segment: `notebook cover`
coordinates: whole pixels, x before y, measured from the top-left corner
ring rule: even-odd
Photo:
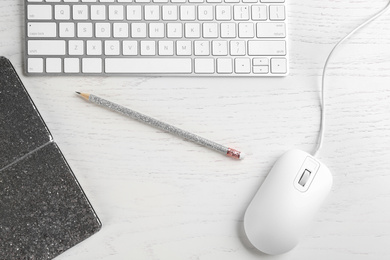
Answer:
[[[0,259],[15,260],[25,259],[38,260],[52,259],[63,252],[97,232],[101,227],[101,223],[57,145],[53,140],[49,131],[10,62],[5,57],[0,57]]]

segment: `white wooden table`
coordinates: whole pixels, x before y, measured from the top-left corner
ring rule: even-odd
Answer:
[[[310,152],[314,149],[319,129],[320,100],[319,95],[321,70],[325,59],[334,44],[354,27],[385,5],[385,0],[361,1],[289,0],[290,76],[283,78],[235,78],[105,77],[27,77],[22,74],[23,1],[0,0],[0,54],[9,58],[13,63],[51,131],[103,223],[103,228],[100,232],[56,258],[60,260],[179,259],[249,259],[390,259],[390,12],[365,28],[340,48],[330,66],[327,88],[328,118],[324,146],[319,158],[333,171],[334,183],[331,194],[319,213],[312,228],[296,249],[285,255],[272,257],[259,253],[249,245],[242,228],[244,211],[276,159],[287,150],[297,148]],[[195,133],[219,143],[247,152],[246,160],[237,161],[83,101],[73,91],[90,92]]]

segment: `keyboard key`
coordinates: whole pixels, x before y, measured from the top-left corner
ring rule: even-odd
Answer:
[[[246,53],[246,48],[245,41],[241,40],[237,41],[230,41],[230,55],[235,56],[244,56]]]
[[[70,18],[70,6],[68,5],[56,5],[55,8],[55,19],[58,20],[69,20]]]
[[[111,24],[109,23],[96,23],[95,26],[95,36],[99,38],[105,37],[106,38],[111,37]]]
[[[212,55],[217,56],[224,56],[228,55],[228,43],[227,41],[223,41],[217,40],[219,41],[213,41],[212,44]]]
[[[127,38],[129,35],[129,28],[128,23],[114,23],[113,28],[113,36],[116,38]]]
[[[31,40],[29,41],[28,42],[28,54],[31,55],[65,55],[65,41],[61,40]]]
[[[92,37],[93,35],[92,27],[92,23],[78,23],[77,26],[77,36],[81,38],[88,37]]]
[[[131,36],[134,38],[146,38],[147,34],[146,23],[132,23],[131,26]]]
[[[105,73],[127,73],[138,74],[153,73],[157,74],[162,73],[180,73],[187,74],[192,72],[192,60],[189,58],[177,58],[173,59],[167,58],[105,58]]]
[[[49,5],[29,5],[27,9],[27,18],[30,20],[48,20],[52,19],[52,7]]]
[[[62,62],[60,58],[47,58],[46,61],[46,72],[51,73],[60,73],[62,69]]]
[[[248,41],[248,54],[251,55],[261,56],[264,55],[286,55],[286,42],[284,41]]]
[[[123,55],[129,55],[133,56],[138,55],[138,48],[137,41],[123,41]]]
[[[192,55],[192,46],[191,48],[192,42],[190,41],[177,41],[176,44],[176,54],[179,56],[188,56]]]
[[[231,10],[231,6],[227,5],[217,5],[216,8],[216,20],[221,21],[228,21],[232,19]]]
[[[115,21],[119,20],[123,20],[124,18],[124,7],[121,5],[110,5],[109,8],[109,20],[115,20]]]
[[[254,27],[253,23],[249,22],[243,22],[239,23],[239,38],[253,38],[254,36]]]
[[[252,20],[258,21],[260,20],[262,21],[266,21],[267,19],[267,6],[265,5],[253,5],[252,8],[251,12],[252,14]]]
[[[165,28],[164,23],[149,23],[149,37],[152,38],[164,38],[165,36]]]
[[[27,29],[28,31],[28,36],[31,37],[40,37],[45,38],[52,37],[56,37],[57,35],[56,27],[56,23],[44,23],[40,22],[42,23],[28,23]]]
[[[185,37],[188,38],[199,38],[201,34],[200,29],[200,24],[198,23],[186,23],[185,26]]]
[[[98,40],[89,40],[91,41],[87,41],[87,55],[101,55],[102,53],[102,42]]]
[[[214,17],[213,5],[199,5],[198,8],[198,19],[201,21],[212,21]]]
[[[120,53],[120,42],[118,41],[113,41],[109,40],[104,42],[105,50],[105,55],[119,55]]]
[[[43,59],[41,58],[29,58],[27,62],[28,62],[27,67],[28,72],[33,73],[42,73],[43,71]]]
[[[59,26],[59,36],[62,37],[74,37],[75,34],[74,23],[60,23]]]
[[[236,58],[235,61],[235,67],[234,65],[235,71],[236,73],[243,74],[245,73],[246,74],[251,72],[251,60],[248,58]]]
[[[269,64],[268,58],[253,58],[253,65],[256,66],[268,66]]]
[[[214,58],[196,58],[195,61],[195,73],[202,74],[211,74],[215,72]]]
[[[83,55],[84,53],[84,41],[80,40],[70,40],[68,44],[68,51],[69,55]]]
[[[167,37],[170,38],[181,38],[183,35],[182,28],[182,24],[180,23],[167,23]]]
[[[233,73],[233,62],[231,58],[218,58],[217,61],[217,72],[223,74],[229,74]]]
[[[285,20],[285,10],[284,6],[277,5],[275,6],[270,6],[269,8],[270,16],[270,20],[280,21]]]
[[[131,21],[137,20],[135,21],[140,21],[142,18],[141,6],[139,5],[128,5],[127,8],[127,20],[133,20]]]
[[[233,14],[234,20],[240,21],[249,20],[249,6],[237,5],[235,5],[233,11],[234,9],[234,16]]]
[[[166,5],[162,6],[163,10],[162,15],[163,20],[168,21],[174,21],[178,19],[178,6],[172,5]]]
[[[159,6],[157,5],[145,5],[144,8],[145,20],[156,21],[158,21],[160,19]]]
[[[82,61],[82,72],[85,73],[101,73],[102,71],[102,59],[100,58],[83,58]]]
[[[206,38],[218,38],[219,34],[218,33],[218,24],[216,23],[209,23],[205,22],[207,23],[203,23],[203,37]]]
[[[272,58],[271,61],[271,72],[277,74],[283,74],[287,73],[287,60],[284,58]]]
[[[184,5],[180,6],[180,19],[183,21],[192,21],[196,19],[196,9],[194,5]]]
[[[236,36],[236,23],[221,23],[221,34],[220,32],[221,38],[235,38]]]
[[[210,53],[210,48],[209,41],[195,41],[194,44],[194,54],[197,56],[208,56]]]
[[[158,54],[162,56],[173,56],[174,54],[174,42],[172,41],[159,41],[158,46],[159,44],[159,52]]]
[[[285,23],[273,22],[266,22],[268,23],[262,22],[260,22],[256,24],[257,37],[260,38],[282,38],[286,37],[286,32]]]
[[[64,61],[64,72],[67,73],[79,73],[80,71],[80,62],[78,58],[65,58]]]
[[[263,65],[261,66],[253,66],[253,73],[258,74],[267,74],[269,71],[269,67],[267,66],[263,66]]]
[[[140,44],[140,52],[141,56],[151,56],[156,55],[156,45],[155,41],[141,41]]]
[[[91,20],[105,20],[106,18],[106,7],[103,5],[92,5],[91,8],[91,17],[90,15]]]
[[[88,18],[88,6],[86,5],[74,5],[73,8],[73,19],[76,20],[87,20]]]

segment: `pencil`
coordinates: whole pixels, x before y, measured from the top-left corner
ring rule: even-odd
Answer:
[[[147,124],[164,131],[183,138],[216,151],[233,158],[238,159],[244,159],[244,154],[239,151],[219,144],[194,134],[171,125],[158,120],[122,106],[88,93],[76,92],[77,94],[90,102],[94,103],[107,108],[131,118],[140,122]]]

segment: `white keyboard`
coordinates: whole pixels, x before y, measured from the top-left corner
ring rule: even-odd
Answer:
[[[286,5],[284,0],[26,0],[26,23],[25,70],[28,75],[152,75],[225,76],[284,76],[288,73]]]

